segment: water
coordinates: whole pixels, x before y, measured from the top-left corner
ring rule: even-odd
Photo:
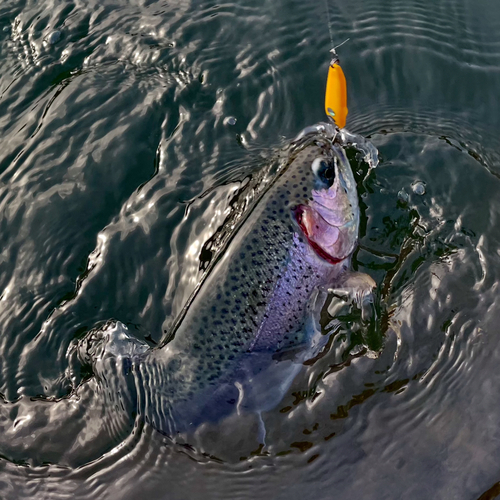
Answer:
[[[361,245],[355,256],[355,268],[371,275],[378,285],[384,343],[376,358],[361,351],[339,367],[327,355],[302,373],[278,407],[264,416],[270,445],[261,450],[256,439],[258,423],[251,417],[235,417],[221,426],[203,426],[190,447],[178,445],[146,428],[133,433],[115,453],[83,466],[39,465],[0,459],[0,498],[197,498],[266,498],[461,499],[496,498],[500,476],[499,337],[500,309],[496,301],[499,266],[500,117],[497,108],[500,79],[500,6],[488,1],[351,1],[329,2],[334,40],[352,39],[339,50],[349,89],[348,130],[370,137],[381,153],[381,165],[368,176],[359,164],[362,223]],[[203,244],[215,233],[230,210],[232,200],[250,176],[254,179],[300,129],[323,119],[323,96],[330,46],[324,3],[262,1],[218,4],[207,2],[6,1],[0,5],[0,360],[0,391],[7,406],[22,396],[62,399],[85,374],[75,373],[71,345],[91,329],[112,318],[124,322],[137,338],[153,346],[159,343],[200,278],[211,253]],[[40,451],[64,446],[64,429],[59,429],[51,441],[40,442]],[[46,427],[57,427],[57,410]]]

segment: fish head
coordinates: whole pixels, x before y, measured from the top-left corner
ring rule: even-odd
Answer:
[[[307,202],[297,205],[294,209],[295,220],[311,246],[320,257],[333,264],[340,262],[349,257],[356,247],[359,227],[359,207],[356,183],[348,160],[342,147],[336,144],[329,143],[318,149],[314,159],[310,160],[310,177],[313,185]]]

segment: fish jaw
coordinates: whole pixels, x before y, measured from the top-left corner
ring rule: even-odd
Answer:
[[[306,204],[301,204],[294,208],[294,218],[311,246],[319,256],[331,264],[335,264],[349,257],[356,247],[359,227],[359,207],[356,186],[352,171],[343,151],[339,146],[333,146],[333,151],[336,157],[336,171],[335,180],[330,188],[312,190],[312,199]]]

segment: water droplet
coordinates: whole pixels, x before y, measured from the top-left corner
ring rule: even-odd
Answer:
[[[424,195],[426,191],[424,182],[418,181],[412,184],[412,186],[413,192],[418,195]]]
[[[235,117],[231,116],[224,118],[224,123],[225,125],[229,125],[234,126],[236,124],[237,120]]]
[[[407,193],[406,192],[404,188],[402,188],[398,193],[398,200],[404,203],[407,203],[409,199],[409,194]]]
[[[236,134],[236,139],[239,145],[243,147],[243,148],[247,148],[247,144],[245,136],[242,134]]]
[[[57,30],[49,34],[47,38],[46,39],[48,43],[52,45],[55,44],[60,40],[61,36],[61,32]]]

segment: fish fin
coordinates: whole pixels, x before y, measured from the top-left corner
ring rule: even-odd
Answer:
[[[357,306],[361,311],[362,321],[370,322],[376,315],[374,299],[374,291],[376,284],[370,276],[363,273],[346,270],[331,286],[319,287],[311,297],[307,319],[305,324],[307,343],[307,347],[298,353],[295,358],[296,362],[306,363],[316,358],[327,344],[332,334],[339,330],[340,323],[335,319],[328,324],[327,333],[325,333],[325,325],[321,324],[324,316],[325,308],[331,318],[336,318],[348,303]]]
[[[219,422],[238,409],[239,401],[241,397],[241,391],[238,384],[228,383],[222,383],[219,385],[215,384],[209,387],[209,390],[202,392],[191,399],[178,402],[169,412],[169,417],[166,419],[158,413],[153,426],[159,430],[163,428],[166,430],[166,434],[174,435],[180,433],[189,433],[195,431],[201,424],[206,422],[215,423]]]
[[[242,411],[260,413],[270,410],[275,407],[283,397],[291,384],[293,379],[303,366],[293,359],[287,358],[276,360],[273,352],[261,353],[253,352],[246,354],[240,365],[239,381],[236,384],[239,392],[238,411]]]
[[[303,363],[313,358],[315,358],[327,343],[330,336],[323,333],[320,322],[321,314],[328,297],[328,289],[319,286],[311,296],[308,306],[308,310],[305,325],[307,344],[307,348],[302,350],[297,361]]]
[[[376,287],[376,283],[368,274],[352,271],[346,271],[341,277],[341,279],[328,289],[329,293],[339,300],[332,300],[328,307],[328,312],[330,316],[335,317],[338,308],[343,306],[347,301],[355,304],[361,309],[363,320],[369,320],[372,316],[374,312],[373,308],[374,302],[374,291]]]

